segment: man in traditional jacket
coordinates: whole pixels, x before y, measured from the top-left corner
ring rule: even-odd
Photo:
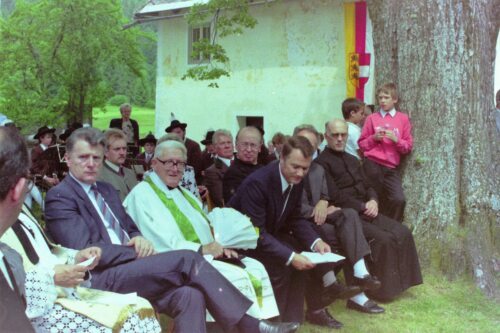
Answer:
[[[154,135],[150,132],[149,133],[146,137],[145,137],[139,140],[139,145],[143,147],[144,147],[144,152],[143,152],[136,156],[137,161],[141,164],[143,165],[144,171],[147,171],[151,169],[151,163],[153,159],[154,153],[155,148],[157,143],[157,140]]]
[[[189,192],[178,185],[183,173],[187,159],[185,146],[181,143],[176,141],[168,141],[160,144],[155,151],[155,157],[152,163],[153,171],[125,198],[124,205],[128,213],[137,224],[141,233],[151,241],[158,252],[188,249],[213,256],[215,260],[210,263],[239,289],[243,294],[253,302],[252,306],[247,313],[257,318],[271,318],[279,315],[268,275],[262,264],[251,258],[239,258],[235,251],[222,245],[213,238],[211,227],[211,217],[203,213],[201,201]],[[233,210],[225,209],[237,215],[242,216]],[[252,236],[256,237],[255,230],[251,228]],[[235,218],[232,223],[239,223]],[[235,265],[229,263],[235,260]]]
[[[258,163],[258,158],[262,145],[262,135],[258,128],[253,126],[248,126],[240,129],[236,136],[236,148],[237,152],[234,161],[224,175],[223,182],[223,194],[224,202],[227,203],[236,192],[238,188],[245,178],[253,172],[262,167],[263,165]]]
[[[410,230],[405,226],[379,213],[376,192],[368,186],[362,174],[360,162],[353,156],[345,152],[348,129],[345,120],[335,119],[327,123],[325,131],[328,146],[316,160],[325,170],[330,199],[335,206],[343,208],[351,208],[357,211],[361,219],[364,235],[369,241],[371,247],[372,259],[369,269],[382,283],[381,289],[366,293],[372,298],[384,301],[390,300],[408,288],[422,283],[422,279],[418,257],[413,237]],[[366,300],[363,305],[352,301],[347,303],[347,307],[363,312],[372,313],[376,303]]]
[[[115,129],[110,129],[105,132],[105,138],[106,142],[105,149],[105,160],[98,180],[104,181],[110,183],[117,191],[122,201],[124,200],[126,196],[137,183],[137,178],[135,172],[124,166],[127,154],[127,147],[126,136],[121,130]]]
[[[207,309],[219,324],[226,330],[237,329],[246,332],[294,332],[299,325],[292,323],[275,324],[259,320],[244,313],[252,306],[250,301],[246,298],[216,270],[194,251],[186,250],[156,253],[151,242],[142,236],[134,222],[124,209],[115,189],[107,183],[96,181],[102,164],[104,146],[102,134],[97,129],[83,128],[74,132],[67,141],[66,158],[70,174],[47,194],[46,203],[46,219],[48,228],[55,241],[65,246],[78,249],[94,245],[101,247],[102,255],[99,264],[92,273],[93,288],[125,293],[137,292],[139,296],[148,299],[158,311],[174,317],[176,332],[205,332],[205,313]]]
[[[212,139],[215,148],[216,156],[213,164],[205,170],[204,181],[209,192],[210,198],[215,207],[224,207],[223,188],[223,179],[226,172],[234,161],[234,150],[232,134],[228,130],[220,129],[215,131]]]

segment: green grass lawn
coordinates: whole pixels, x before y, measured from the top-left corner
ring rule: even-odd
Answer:
[[[136,106],[132,106],[132,113],[131,118],[136,120],[139,124],[140,138],[145,137],[151,130],[154,134],[155,114],[155,110],[148,108]],[[111,119],[121,117],[118,106],[107,105],[105,108],[95,108],[93,111],[93,126],[99,129],[104,130],[109,128],[109,123]]]
[[[424,275],[424,284],[410,289],[393,302],[385,304],[379,304],[387,310],[384,314],[374,315],[364,314],[345,308],[345,301],[338,301],[330,306],[330,313],[345,325],[341,332],[368,332],[372,333],[385,332],[411,333],[431,332],[500,332],[500,305],[486,298],[468,281],[456,281],[452,283],[443,278],[428,274]],[[316,333],[331,332],[331,330],[320,328],[316,326],[304,324],[299,333]]]
[[[345,308],[345,301],[338,301],[330,306],[330,311],[334,317],[344,323],[344,328],[338,332],[403,333],[450,332],[500,332],[500,305],[486,298],[468,281],[456,281],[451,283],[445,279],[432,274],[425,274],[423,285],[412,288],[404,293],[396,300],[387,304],[381,304],[386,310],[385,314],[375,315],[364,314]],[[154,109],[133,106],[131,117],[139,122],[141,138],[154,129]],[[107,129],[110,119],[119,117],[118,107],[108,105],[105,110],[95,109],[93,118],[94,126],[100,129]],[[316,333],[331,332],[332,330],[321,328],[311,325],[304,324],[298,332],[303,333]]]

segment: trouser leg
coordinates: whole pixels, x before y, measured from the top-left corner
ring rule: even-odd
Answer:
[[[386,196],[385,201],[385,206],[383,214],[399,222],[402,222],[406,201],[404,193],[402,186],[402,182],[399,173],[397,169],[392,169],[384,167],[384,188]]]
[[[174,318],[175,323],[174,328],[176,333],[185,333],[198,332],[202,333],[206,332],[205,322],[206,310],[204,297],[202,293],[196,289],[189,287],[180,287],[166,293],[155,302],[156,307],[160,312],[167,313]]]

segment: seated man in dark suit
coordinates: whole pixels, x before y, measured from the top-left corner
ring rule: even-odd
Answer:
[[[319,232],[332,247],[339,250],[347,259],[343,266],[346,280],[350,284],[358,284],[365,290],[375,290],[380,288],[380,281],[370,275],[363,257],[371,255],[370,247],[364,236],[360,219],[356,211],[351,208],[339,208],[332,204],[329,195],[324,168],[317,163],[313,163],[304,181],[304,188],[301,205],[301,215],[318,225]],[[294,135],[305,136],[317,150],[319,143],[319,133],[310,125],[303,125],[295,128]],[[353,297],[348,301],[349,305],[353,302],[363,305],[369,300],[363,292]],[[384,309],[371,301],[367,307],[369,313],[383,313]]]
[[[127,144],[134,157],[138,154],[139,126],[136,120],[130,118],[132,110],[131,105],[127,103],[120,105],[120,112],[122,117],[113,119],[110,121],[109,128],[114,128],[122,130],[125,134],[127,138]]]
[[[300,217],[300,205],[303,188],[302,180],[307,173],[311,163],[314,149],[305,137],[292,137],[285,142],[279,161],[273,162],[249,175],[243,182],[227,205],[250,217],[255,227],[259,228],[260,235],[256,249],[246,251],[247,254],[263,263],[269,273],[282,320],[302,321],[303,315],[306,271],[316,267],[306,256],[299,254],[302,250],[322,253],[330,252],[330,247],[320,238],[310,222]],[[308,286],[308,318],[315,317],[314,323],[339,329],[341,325],[323,308],[334,299],[321,296],[326,295],[349,297],[359,293],[360,289],[356,287],[346,291],[335,282],[331,265],[323,264],[314,269],[314,278],[321,278],[322,282],[314,280]]]
[[[212,140],[215,148],[216,156],[213,164],[205,170],[204,181],[210,195],[210,197],[215,207],[224,207],[223,188],[223,179],[226,172],[234,159],[234,152],[233,139],[231,134],[228,130],[220,129],[215,131]]]
[[[14,128],[0,127],[0,236],[15,223],[20,212],[27,192],[29,192],[27,175],[29,175],[29,162],[27,149],[23,139]],[[0,326],[2,331],[9,332],[35,332],[25,314],[26,304],[24,297],[24,272],[20,255],[0,241]]]
[[[248,126],[240,129],[236,136],[236,148],[237,152],[234,161],[225,174],[223,180],[223,194],[224,202],[227,203],[236,192],[238,188],[245,178],[253,172],[264,165],[258,163],[259,152],[261,151],[262,143],[262,135],[258,128],[253,126]]]
[[[335,206],[343,208],[351,208],[358,212],[362,225],[364,235],[369,241],[371,249],[371,259],[368,263],[371,272],[379,279],[382,284],[378,290],[367,292],[370,297],[378,300],[389,301],[408,288],[422,283],[422,279],[418,257],[413,237],[410,230],[405,226],[394,220],[379,213],[378,208],[377,195],[374,189],[369,186],[363,176],[360,163],[355,157],[345,151],[348,132],[348,127],[345,121],[340,119],[334,119],[326,124],[325,135],[328,145],[316,160],[325,170],[329,196]],[[365,300],[364,304],[353,302],[348,302],[347,307],[363,312],[371,312],[375,303]]]
[[[74,132],[67,141],[66,159],[69,167],[69,175],[46,195],[46,217],[48,229],[55,240],[65,246],[80,249],[90,246],[99,246],[102,250],[101,260],[92,275],[92,288],[125,293],[136,292],[140,296],[149,300],[158,311],[174,317],[177,332],[205,332],[205,310],[207,309],[220,325],[226,330],[237,329],[246,332],[290,332],[297,328],[298,324],[273,324],[258,320],[245,314],[251,303],[246,298],[196,252],[190,251],[177,251],[155,254],[152,244],[142,236],[134,223],[125,211],[115,189],[105,182],[95,182],[102,165],[103,153],[103,136],[98,130],[91,128],[83,128]]]

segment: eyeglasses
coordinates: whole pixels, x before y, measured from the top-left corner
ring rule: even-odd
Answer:
[[[158,158],[156,158],[159,162],[163,164],[165,168],[170,169],[172,169],[175,165],[178,169],[179,170],[184,170],[186,167],[186,162],[182,161],[180,161],[168,160],[164,161]]]
[[[259,149],[260,145],[254,144],[256,143],[244,142],[240,142],[242,143],[237,143],[238,146],[244,149],[257,150]]]

